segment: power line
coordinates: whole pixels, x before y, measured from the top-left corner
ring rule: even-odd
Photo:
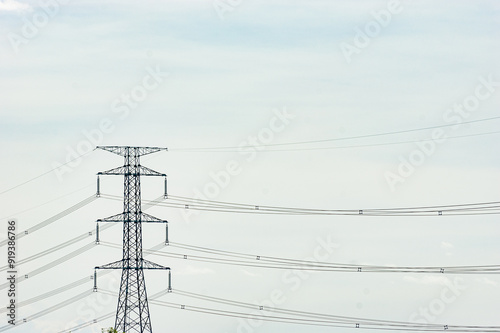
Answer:
[[[34,226],[27,229],[21,232],[16,235],[16,239],[19,239],[40,229],[66,216],[87,205],[97,199],[95,195],[89,197],[68,208],[61,212],[39,223]],[[0,247],[7,244],[8,240],[4,240],[0,242]]]
[[[500,214],[500,202],[469,203],[465,204],[433,206],[424,207],[390,208],[354,209],[322,209],[272,206],[235,203],[188,198],[169,195],[169,203],[159,203],[158,206],[188,210],[188,209],[203,211],[231,213],[259,214],[276,215],[318,215],[367,216],[454,216],[493,215]],[[102,195],[103,198],[114,200],[119,200],[118,197],[110,195]]]
[[[385,146],[404,144],[424,142],[433,140],[429,138],[423,138],[425,139],[415,140],[400,141],[381,143],[353,145],[338,146],[324,147],[300,148],[279,149],[275,149],[261,150],[259,152],[269,153],[270,152],[283,152],[304,151],[327,150],[358,148]],[[492,132],[487,132],[464,135],[445,137],[446,140],[452,139],[456,139],[472,137],[489,135],[500,134],[500,131],[494,131]],[[218,153],[241,152],[241,150],[234,150],[234,148],[222,150],[223,149],[213,150],[197,150],[179,151],[182,152],[188,152],[211,153]],[[262,147],[267,145],[260,145],[257,147]],[[244,148],[244,146],[241,146],[237,148]],[[255,145],[250,147],[255,148]]]
[[[96,185],[94,184],[90,184],[86,186],[79,189],[45,202],[36,206],[31,207],[15,213],[10,214],[1,218],[0,219],[1,220],[7,219],[9,218],[13,218],[20,214],[39,208],[63,198],[67,197],[73,194],[81,191],[90,187],[92,187]],[[155,202],[159,202],[165,199],[163,195],[152,201],[146,205],[143,206],[143,210],[145,210],[155,205]],[[91,196],[95,196],[95,193],[94,195]]]
[[[19,283],[48,270],[75,257],[93,248],[98,245],[94,242],[92,242],[83,246],[76,250],[57,259],[26,274],[17,278],[15,283]],[[154,252],[163,247],[166,246],[163,242],[148,250]],[[0,285],[0,290],[7,288],[11,284],[8,282]]]
[[[183,260],[221,264],[237,266],[286,270],[298,270],[324,272],[371,273],[416,273],[457,274],[500,274],[500,265],[451,266],[392,266],[370,265],[360,265],[336,263],[318,262],[275,257],[243,254],[239,253],[235,254],[231,254],[226,251],[220,251],[224,253],[213,253],[218,250],[211,249],[213,254],[230,258],[213,257],[196,255],[183,253],[176,253],[153,250],[144,250],[144,253]],[[118,244],[107,242],[102,242],[102,245],[113,248],[121,248]],[[239,259],[230,259],[235,257]]]
[[[355,216],[373,216],[386,217],[391,216],[395,217],[410,216],[465,216],[488,215],[496,215],[500,214],[500,209],[497,207],[488,208],[483,211],[451,212],[445,215],[445,211],[423,212],[406,212],[396,213],[388,212],[374,213],[366,212],[363,210],[347,212],[322,212],[288,211],[279,211],[268,209],[254,209],[256,210],[242,209],[237,210],[209,208],[202,207],[198,205],[166,204],[161,205],[161,207],[175,208],[188,210],[190,209],[199,211],[246,214],[271,215],[298,215],[302,216],[319,215]]]
[[[327,142],[348,140],[375,137],[389,135],[406,133],[426,130],[446,127],[457,126],[454,122],[453,124],[447,124],[404,130],[385,132],[372,134],[338,138],[324,139],[303,141],[283,143],[273,144],[266,144],[258,145],[261,147],[284,146],[304,144],[319,143]],[[200,150],[198,151],[207,150],[213,152],[217,150],[231,149],[248,148],[254,148],[250,145],[242,146],[232,146],[210,147],[181,148],[174,149],[168,149],[171,151],[185,151]],[[500,115],[496,117],[486,118],[482,119],[467,121],[462,122],[461,124],[466,124],[489,121],[493,120],[500,119]]]
[[[16,320],[14,325],[9,324],[0,328],[0,332],[2,332],[16,327],[31,321],[60,309],[87,297],[92,294],[92,290],[88,290],[64,301],[47,308],[39,312],[21,319]]]
[[[33,207],[28,208],[9,215],[2,218],[0,218],[0,220],[16,217],[16,216],[29,211],[42,207],[48,204],[71,195],[75,193],[79,192],[92,186],[96,186],[93,184],[86,186],[77,190],[63,195]]]
[[[453,332],[500,332],[500,326],[477,326],[434,324],[423,324],[349,317],[275,308],[260,306],[253,304],[218,298],[174,290],[174,293],[178,293],[185,296],[223,304],[256,310],[259,312],[247,313],[204,307],[188,305],[184,303],[177,303],[155,300],[150,303],[164,307],[181,310],[227,317],[240,318],[250,318],[266,321],[300,325],[333,327],[398,331],[417,331],[434,332],[446,330]],[[272,315],[262,314],[260,313],[272,312],[280,315]],[[108,291],[100,291],[110,295],[117,295]]]
[[[46,309],[22,319],[15,321],[16,325],[9,325],[0,327],[0,332],[5,331],[51,313],[69,305],[77,301],[85,298],[93,294],[92,290],[89,290],[77,295]],[[15,305],[19,308],[36,302],[74,288],[75,288],[91,280],[87,277],[44,294],[38,296],[26,301],[21,302]],[[90,326],[93,324],[112,317],[115,312],[111,312],[98,318],[71,328],[68,332],[73,332],[79,329]],[[153,298],[163,296],[165,292],[163,292],[153,295]],[[2,309],[0,313],[7,312],[7,309]],[[67,328],[60,333],[68,333]],[[106,272],[100,275],[105,275],[112,272]]]
[[[87,283],[92,280],[92,276],[86,277],[66,285],[50,291],[32,298],[27,300],[16,303],[16,308],[20,308],[54,296],[75,288]],[[5,307],[0,308],[0,313],[8,312],[8,309]]]
[[[215,303],[240,307],[261,312],[270,312],[295,316],[302,318],[325,320],[330,320],[336,323],[343,323],[352,325],[354,323],[365,325],[379,326],[387,326],[393,328],[398,328],[432,329],[436,328],[442,330],[444,326],[449,326],[442,324],[434,324],[428,323],[424,324],[400,321],[394,321],[375,319],[336,315],[287,309],[267,306],[262,306],[254,304],[205,295],[174,289],[172,293],[181,295],[185,297],[193,298]],[[478,326],[454,326],[452,327],[465,329],[476,328]],[[491,326],[486,326],[483,328],[491,328]]]
[[[14,186],[1,192],[0,191],[0,195],[1,195],[17,188],[29,183],[46,175],[54,171],[63,166],[65,166],[70,163],[92,152],[93,151],[89,151],[76,157],[57,167],[53,168],[48,171],[43,173],[28,180],[24,182]]]
[[[90,231],[60,244],[43,251],[37,253],[29,257],[20,260],[16,263],[16,267],[32,261],[40,258],[57,251],[65,248],[79,242],[84,239],[91,237],[95,237],[93,230]],[[108,224],[100,227],[100,232],[114,226],[116,224]],[[0,272],[8,270],[8,264],[0,268]]]
[[[316,143],[338,141],[366,138],[405,133],[440,128],[452,126],[456,126],[458,124],[446,124],[442,125],[439,125],[427,127],[412,129],[371,134],[347,137],[304,141],[283,143],[279,144],[262,144],[261,147],[282,146]],[[93,150],[77,156],[63,164],[47,171],[12,187],[2,191],[0,194],[1,195],[29,183],[46,175],[56,170],[61,167],[81,158],[94,151]],[[250,148],[254,146],[224,146],[222,147],[202,147],[169,149],[169,151],[199,151],[208,150],[214,152],[223,149],[229,149]],[[360,147],[364,147],[382,145],[388,145],[386,144],[377,144],[373,145],[363,145],[357,146],[337,147],[315,148],[310,148],[305,150],[332,149],[351,148]],[[500,132],[487,132],[461,136],[449,137],[447,138],[450,139],[460,138],[474,136],[496,134]],[[500,117],[494,117],[462,122],[461,124],[465,124],[495,120],[500,118]],[[413,143],[418,141],[405,141],[407,142],[387,143],[390,144]]]
[[[62,333],[75,332],[83,328],[85,328],[93,325],[115,316],[115,312],[113,311],[101,316],[96,318],[80,324],[76,326],[69,328],[69,332],[67,328],[63,330],[56,333]]]
[[[475,215],[500,214],[500,202],[471,203],[439,206],[382,208],[358,210],[346,209],[342,210],[252,205],[246,204],[205,200],[199,200],[178,196],[171,196],[171,203],[163,203],[158,200],[150,201],[150,207],[154,205],[168,207],[216,211],[235,213],[281,214],[294,215],[358,215],[381,216],[420,216],[443,215]],[[276,257],[260,256],[201,247],[178,243],[170,243],[174,247],[187,250],[202,252],[228,257],[224,258],[191,255],[150,250],[145,250],[144,254],[152,254],[175,258],[242,266],[283,269],[298,269],[339,272],[390,272],[423,273],[478,274],[500,274],[500,265],[466,266],[434,267],[406,267],[340,264],[336,263],[318,263],[310,261]],[[21,233],[18,238],[37,230],[71,213],[71,209],[76,207],[73,212],[96,199],[92,196],[45,221]],[[337,322],[325,320],[310,320],[296,319],[288,317],[266,316],[264,320],[323,326],[335,326]],[[29,273],[29,277],[36,275],[89,250],[95,244],[89,244],[49,264],[39,268]],[[28,262],[67,247],[91,235],[81,235],[68,241],[22,260],[21,263]],[[49,297],[77,286],[76,282],[28,300],[34,302],[41,300],[43,296]],[[190,311],[205,313],[220,311],[215,309],[191,307]],[[454,326],[457,332],[468,332],[473,326]],[[383,328],[373,326],[373,329],[404,330],[397,325],[397,329],[390,325]],[[228,312],[220,315],[237,317],[243,314],[235,312]],[[119,247],[118,245],[104,242],[106,246]],[[77,206],[90,198],[94,199],[82,205]],[[197,297],[210,297],[197,294],[192,294]],[[434,330],[444,330],[441,325]],[[110,199],[114,200],[114,196],[104,196]],[[353,325],[350,321],[344,325]],[[483,329],[482,325],[474,327]],[[70,299],[64,302],[72,302]]]
[[[35,303],[46,298],[54,296],[75,288],[91,281],[93,277],[89,276],[78,280],[40,295],[16,304],[18,308]],[[17,326],[55,311],[68,305],[93,293],[87,291],[85,292],[35,314],[17,321],[16,322]],[[43,271],[47,270],[64,261],[88,250],[84,247],[60,259],[58,263],[46,265],[29,273],[29,276],[33,276]],[[80,325],[70,331],[90,326],[97,322],[114,316],[115,312],[102,316],[97,319],[90,321],[83,325]],[[151,300],[162,296],[168,291],[163,291],[152,296]],[[0,332],[16,327],[12,325],[7,325],[9,326],[0,327]],[[165,244],[161,243],[151,249],[152,252],[165,246]],[[111,273],[111,271],[106,271],[98,275],[103,276]],[[17,282],[26,280],[26,277],[22,277],[17,280]],[[0,313],[7,312],[7,308],[0,310]],[[0,286],[0,290],[5,288],[5,284]],[[69,332],[65,330],[60,333]]]
[[[34,270],[24,275],[17,278],[16,282],[18,283],[52,268],[85,252],[93,248],[97,244],[93,242],[83,246],[76,250],[49,263]],[[89,237],[94,235],[92,230],[89,232],[76,237],[68,241],[38,253],[25,259],[22,259],[16,264],[19,265],[27,263],[54,252],[67,247]],[[61,213],[35,226],[35,231],[47,225],[47,221],[51,221],[50,223],[54,222],[52,219],[63,214]],[[153,200],[153,204],[149,205],[145,205],[145,210],[150,208],[160,202],[160,198]],[[105,230],[114,226],[115,224],[111,223],[100,227],[100,230]],[[81,202],[62,212],[69,211],[79,206],[88,199],[86,199]],[[153,251],[161,248],[166,245],[162,243],[150,249]],[[5,289],[9,283],[0,284],[0,290]],[[7,270],[7,266],[2,266],[0,270],[1,271]],[[25,233],[19,233],[17,237],[19,238]],[[95,196],[90,197],[95,199]],[[0,246],[5,245],[0,243]]]
[[[47,298],[61,293],[68,290],[78,287],[89,281],[89,276],[84,278],[80,279],[61,287],[55,289],[43,294],[25,301],[22,301],[16,304],[17,307],[20,307],[28,305]],[[31,277],[39,273],[47,270],[54,267],[50,264],[41,267],[27,274]],[[149,251],[154,252],[166,246],[163,242],[149,249]],[[72,257],[89,250],[90,248],[83,247],[87,249],[80,251],[84,248],[82,248],[69,255]],[[108,271],[100,272],[98,275],[101,277],[111,273],[109,269]],[[7,312],[7,308],[3,309],[0,309],[0,313]],[[20,278],[17,282],[26,280],[26,278]],[[0,290],[5,289],[5,285],[1,285]],[[145,258],[151,254],[146,253]],[[93,278],[93,276],[90,276],[90,282]],[[109,225],[110,227],[113,225]]]
[[[195,246],[181,243],[169,242],[170,246],[182,249],[214,254],[222,256],[250,259],[255,261],[286,264],[284,265],[293,264],[302,267],[327,267],[345,269],[346,271],[367,272],[391,272],[424,273],[450,273],[455,274],[478,273],[500,273],[500,265],[473,265],[451,266],[393,266],[371,265],[365,265],[338,263],[333,263],[305,260],[301,260],[286,258],[271,256],[267,256],[220,250],[204,247]]]
[[[90,230],[83,234],[65,242],[43,251],[37,253],[27,258],[19,260],[16,264],[18,266],[27,263],[45,256],[52,253],[70,246],[80,241],[89,237],[95,237],[94,230]],[[144,205],[143,212],[150,208],[156,205],[164,199],[164,195],[152,201],[149,205]],[[105,224],[99,227],[99,231],[103,231],[108,229],[116,225],[112,223],[110,224]],[[0,268],[0,272],[8,269],[8,264]],[[22,235],[23,233],[18,234]],[[44,222],[40,223],[43,224]]]
[[[50,263],[40,267],[24,275],[17,278],[15,283],[19,283],[39,274],[44,272],[54,267],[75,257],[87,251],[97,245],[93,242],[83,246],[76,250],[66,255],[52,261]],[[7,288],[11,284],[8,282],[0,285],[0,290]]]
[[[221,205],[217,207],[241,207],[255,209],[255,207],[264,208],[284,209],[299,210],[329,211],[356,211],[358,210],[336,209],[337,210],[329,209],[301,208],[293,207],[271,206],[240,203],[217,201],[202,199],[198,199],[180,196],[170,195],[169,193],[169,199],[176,199],[179,201],[200,202],[215,205]],[[403,210],[408,211],[421,210],[452,209],[461,209],[465,207],[471,207],[471,209],[478,206],[500,205],[500,201],[490,201],[492,202],[469,203],[425,206],[405,207],[383,208],[374,208],[364,209],[367,211],[399,211]]]
[[[55,333],[60,333],[75,332],[83,328],[88,327],[105,320],[114,317],[115,313],[116,312],[110,312],[106,314],[78,325],[62,331],[57,332]],[[170,292],[165,290],[154,294],[150,297],[150,301],[156,300],[156,299],[161,297]],[[107,291],[108,294],[116,297],[118,296],[116,293],[108,292]]]

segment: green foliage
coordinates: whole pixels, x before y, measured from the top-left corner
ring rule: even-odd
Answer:
[[[106,329],[104,328],[101,329],[102,333],[120,333],[117,330],[111,327]]]

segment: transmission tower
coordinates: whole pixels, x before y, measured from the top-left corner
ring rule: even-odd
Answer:
[[[161,176],[165,178],[165,198],[166,194],[166,175],[140,165],[140,157],[163,150],[167,148],[147,147],[103,146],[98,146],[97,149],[105,150],[124,157],[124,165],[107,171],[98,173],[98,186],[97,195],[100,195],[99,180],[99,175],[124,175],[124,191],[123,212],[97,221],[102,222],[123,223],[123,255],[121,260],[106,265],[95,267],[95,269],[122,269],[121,282],[114,329],[120,332],[130,333],[128,332],[148,333],[152,331],[144,274],[144,269],[163,270],[169,270],[169,291],[170,289],[170,268],[159,265],[143,258],[142,241],[142,223],[166,223],[168,222],[142,212],[141,205],[141,185],[140,180],[141,176]],[[95,272],[94,277],[94,290],[97,290],[96,280],[97,276]]]

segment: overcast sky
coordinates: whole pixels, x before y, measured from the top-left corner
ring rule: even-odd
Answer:
[[[499,49],[500,5],[495,1],[437,1],[220,0],[118,1],[72,0],[30,1],[0,0],[0,137],[2,153],[0,193],[53,169],[41,177],[1,195],[2,238],[6,238],[6,218],[15,216],[22,231],[95,194],[95,173],[124,164],[121,157],[102,151],[90,151],[97,145],[166,146],[170,150],[143,158],[143,164],[169,176],[169,194],[251,204],[340,209],[390,208],[497,201],[500,193],[500,158],[498,153],[500,89]],[[492,216],[449,217],[283,216],[198,212],[154,207],[149,212],[170,222],[170,241],[251,254],[303,259],[321,253],[322,261],[378,265],[427,266],[498,264],[500,260],[498,217]],[[150,259],[172,268],[174,289],[260,304],[280,295],[277,307],[388,320],[454,324],[499,325],[500,277],[493,275],[307,273],[191,262],[160,257]],[[328,332],[333,329],[255,322],[186,312],[150,305],[154,331],[251,333],[256,332]],[[121,202],[99,198],[80,210],[18,241],[21,259],[95,229],[95,220],[121,212]],[[18,285],[20,302],[93,274],[93,267],[121,259],[121,250],[98,246]],[[116,309],[116,299],[96,294],[11,330],[16,332],[58,332]],[[91,279],[86,285],[19,309],[21,319],[92,288]],[[92,241],[93,237],[19,267],[24,275]],[[261,145],[326,140],[416,129],[426,130],[356,139],[266,148]],[[150,248],[163,240],[163,226],[145,225],[143,246]],[[163,290],[167,279],[165,272],[146,272],[149,295]],[[163,180],[144,179],[143,199],[155,199],[163,193]],[[123,179],[111,176],[101,180],[103,193],[121,196]],[[118,291],[119,271],[98,280],[103,289]],[[182,297],[173,293],[160,299],[216,308],[220,306]],[[121,243],[120,226],[103,231],[100,239]],[[183,147],[234,147],[222,152],[182,152]],[[100,327],[113,326],[113,318],[78,332],[100,332]],[[452,302],[443,302],[443,295],[456,295]]]

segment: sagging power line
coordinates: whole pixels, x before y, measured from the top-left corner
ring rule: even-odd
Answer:
[[[203,211],[231,213],[259,214],[274,215],[329,215],[352,216],[445,216],[468,215],[495,215],[500,214],[500,201],[433,206],[380,208],[342,209],[326,209],[274,206],[216,201],[169,195],[168,198],[169,202],[160,203],[156,204],[161,207],[165,207],[189,210],[189,209]],[[103,194],[102,198],[113,200],[120,200],[117,196]]]
[[[318,313],[264,306],[254,304],[245,302],[226,299],[178,290],[174,289],[172,293],[195,299],[242,308],[255,311],[251,314],[243,312],[190,305],[183,303],[177,303],[157,300],[151,301],[151,304],[183,311],[219,316],[245,319],[249,317],[265,321],[299,325],[344,328],[397,331],[428,332],[448,331],[453,332],[500,332],[500,326],[462,325],[432,324],[426,324],[365,318],[343,316],[330,314]],[[116,293],[108,291],[100,291],[106,294],[116,296]]]
[[[500,265],[472,265],[450,266],[389,266],[379,265],[357,264],[333,263],[274,257],[261,255],[254,255],[179,244],[171,241],[168,246],[193,251],[209,253],[217,256],[202,256],[194,254],[168,252],[157,250],[144,250],[144,253],[153,255],[182,260],[220,264],[234,266],[286,270],[298,270],[324,272],[369,273],[407,273],[448,274],[500,274]],[[112,248],[120,248],[120,245],[108,242],[101,242],[102,245]]]
[[[432,126],[417,128],[393,131],[375,133],[355,136],[335,138],[326,139],[310,140],[292,142],[269,144],[263,144],[259,147],[278,147],[300,145],[308,144],[329,142],[351,140],[356,139],[371,138],[375,137],[406,133],[421,131],[425,130],[457,126],[457,124],[453,123],[451,124],[444,124]],[[206,152],[231,151],[243,148],[252,148],[253,146],[238,145],[240,146],[229,146],[207,147],[170,148],[170,151],[182,151],[187,152],[191,151],[195,152],[208,151]],[[500,116],[461,122],[461,124],[466,124],[490,121],[500,119]],[[498,133],[496,132],[486,133],[489,134]]]
[[[181,249],[209,253],[228,258],[202,256],[174,253],[152,250],[143,250],[144,254],[153,254],[167,257],[183,259],[191,259],[202,262],[211,262],[254,267],[286,269],[300,269],[324,271],[357,272],[383,272],[472,274],[498,274],[500,270],[500,265],[432,267],[406,267],[363,265],[354,265],[331,263],[318,263],[286,258],[260,256],[200,247],[192,245],[169,242],[172,246]],[[256,212],[261,213],[295,215],[347,215],[392,216],[475,215],[498,214],[500,209],[500,202],[495,201],[489,202],[424,207],[384,208],[353,210],[325,209],[267,206],[205,200],[200,200],[178,196],[169,196],[172,203],[162,203],[160,199],[149,201],[150,206],[156,205],[166,207],[207,210],[240,213]],[[150,222],[166,223],[168,221],[161,220],[141,212],[140,183],[128,178],[139,177],[142,170],[148,176],[159,176],[155,171],[140,166],[139,159],[127,165],[126,148],[138,148],[145,152],[144,148],[134,147],[106,147],[111,151],[125,157],[125,166],[99,174],[119,174],[125,176],[125,184],[129,183],[129,196],[139,193],[138,207],[136,198],[124,197],[124,212],[99,221],[104,222],[127,222],[126,213],[135,218],[127,221],[131,223]],[[89,203],[87,199],[28,230],[35,231],[84,206]],[[89,244],[49,264],[33,271],[38,274],[74,257],[90,249]],[[82,235],[29,258],[25,262],[33,260],[66,247],[87,237]],[[42,299],[44,295],[48,297],[80,285],[76,282],[59,289],[39,296],[27,301],[34,302]],[[201,312],[212,311],[216,314],[231,316],[243,315],[234,312],[222,314],[213,309],[190,307],[190,311]],[[125,254],[122,261],[99,267],[103,269],[121,268],[123,274]],[[456,331],[469,332],[472,326],[449,326]],[[141,269],[169,269],[145,264]],[[443,330],[433,327],[421,331]],[[265,316],[263,320],[275,320],[270,316]],[[134,267],[129,265],[128,268],[138,270],[139,264]],[[383,326],[370,328],[383,329],[392,329]],[[102,195],[109,199],[117,199],[113,196]],[[61,304],[71,304],[73,298]],[[288,322],[304,324],[293,319]],[[288,318],[280,318],[281,322],[287,322]],[[118,246],[103,241],[104,245]],[[134,217],[141,214],[142,220]],[[119,299],[117,314],[120,308],[120,299]],[[143,332],[149,332],[146,325]],[[130,211],[130,203],[135,207]],[[479,326],[473,326],[480,329],[487,328]],[[123,278],[120,296],[123,290]],[[77,297],[82,299],[84,293]],[[164,302],[158,305],[169,305]],[[165,188],[165,194],[162,199],[167,197]],[[483,332],[498,332],[493,330]],[[410,326],[408,330],[415,330]],[[44,310],[43,314],[50,313]],[[488,327],[489,330],[497,327]],[[329,322],[327,326],[333,326]],[[58,307],[50,310],[55,311]]]

